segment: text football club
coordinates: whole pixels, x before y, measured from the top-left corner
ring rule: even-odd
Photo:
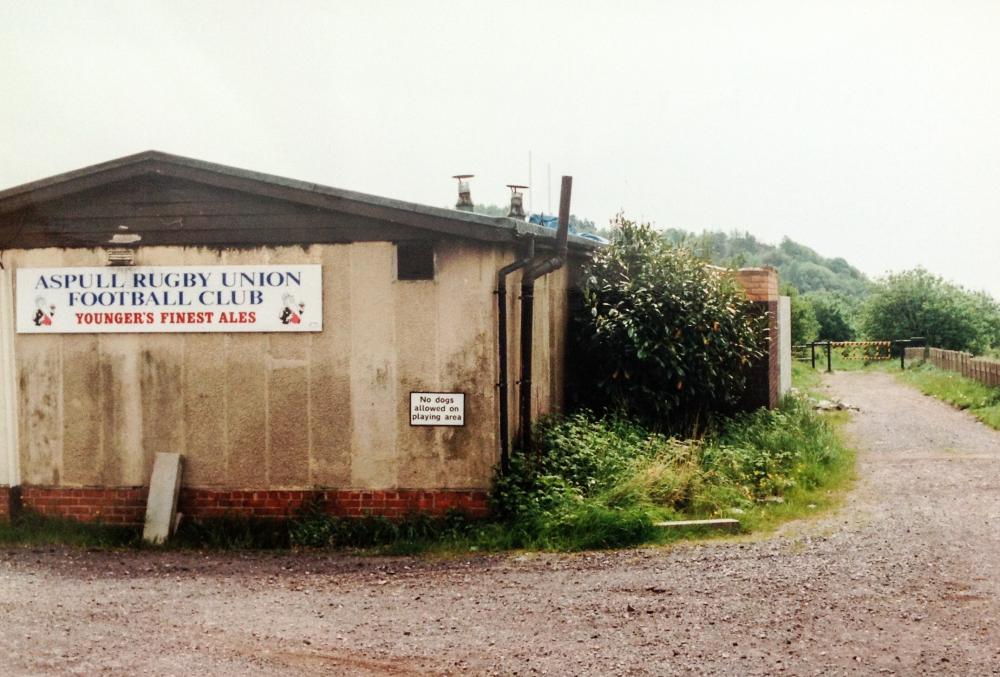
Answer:
[[[158,333],[181,332],[311,332],[322,330],[322,267],[318,265],[241,265],[237,266],[164,266],[108,268],[21,268],[17,270],[17,333]]]

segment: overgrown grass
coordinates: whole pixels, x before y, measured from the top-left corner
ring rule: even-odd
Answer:
[[[974,380],[966,378],[954,372],[937,368],[927,362],[909,367],[904,371],[899,372],[898,376],[901,380],[914,386],[924,393],[942,400],[960,409],[966,410],[991,427],[1000,429],[1000,389],[986,386]]]
[[[850,359],[846,356],[852,353],[843,349],[834,348],[830,363],[833,371],[855,371],[873,369],[879,369],[890,371],[894,369],[898,370],[900,362],[898,356],[892,358],[866,361],[862,359]],[[812,369],[810,361],[794,361],[792,365],[801,365],[805,369],[820,374],[825,372],[827,368],[827,360],[825,347],[817,346],[816,367]]]
[[[805,398],[787,397],[776,411],[761,410],[726,420],[700,440],[679,441],[644,431],[635,425],[614,420],[598,420],[584,413],[542,421],[537,432],[537,457],[516,457],[510,474],[499,481],[493,498],[497,516],[517,532],[513,545],[526,548],[567,550],[623,546],[677,537],[653,526],[659,520],[737,517],[745,530],[767,529],[780,521],[830,505],[852,476],[854,455],[842,442],[834,424],[812,410]]]
[[[822,371],[812,368],[810,363],[806,362],[793,361],[792,366],[792,385],[802,393],[811,394],[817,394],[822,384]]]

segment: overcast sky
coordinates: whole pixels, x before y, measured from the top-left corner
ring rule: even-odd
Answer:
[[[619,210],[666,228],[745,230],[774,244],[786,235],[828,256],[842,256],[872,276],[921,265],[967,286],[1000,294],[1000,60],[1000,2],[767,1],[441,2],[355,0],[351,2],[70,2],[0,0],[0,187],[7,187],[150,148],[234,166],[439,206],[454,204],[453,173],[472,172],[475,201],[505,203],[505,183],[528,182],[528,153],[533,153],[533,208],[547,208],[547,170],[551,165],[554,209],[560,174],[574,175],[573,212],[602,224]]]

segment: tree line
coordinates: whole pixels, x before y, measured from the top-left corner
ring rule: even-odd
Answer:
[[[852,340],[888,340],[925,335],[934,346],[980,354],[996,353],[1000,348],[1000,303],[988,293],[968,289],[919,267],[872,280],[842,258],[826,258],[809,248],[786,237],[777,246],[761,242],[748,232],[705,232],[697,234],[678,229],[661,230],[661,238],[673,246],[688,249],[703,260],[726,267],[771,266],[776,268],[782,281],[782,293],[791,296],[793,343],[802,344],[817,340],[847,341]]]
[[[829,258],[786,237],[777,245],[762,242],[747,231],[707,231],[696,233],[676,228],[654,231],[666,246],[687,251],[695,258],[723,267],[771,266],[778,270],[782,294],[792,297],[792,343],[805,344],[814,341],[890,340],[920,336],[925,337],[936,347],[982,354],[1000,354],[1000,303],[988,293],[967,289],[919,267],[872,280],[841,257]],[[594,233],[612,241],[621,235],[623,222],[632,223],[620,215],[601,228],[592,220],[572,215],[570,221],[574,231]],[[493,205],[476,205],[476,212],[491,215],[506,215],[506,208]]]

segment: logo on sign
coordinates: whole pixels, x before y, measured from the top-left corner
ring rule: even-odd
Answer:
[[[301,323],[305,310],[305,304],[301,302],[297,303],[293,295],[287,293],[282,296],[284,307],[278,319],[285,325]]]
[[[56,306],[49,303],[42,295],[35,298],[36,311],[33,318],[34,325],[39,327],[52,325],[52,320],[55,315]]]

